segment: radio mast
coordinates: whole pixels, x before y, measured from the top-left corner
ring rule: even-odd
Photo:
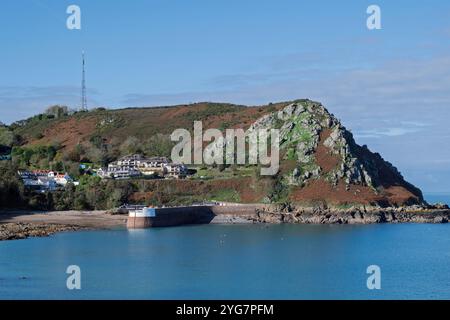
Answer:
[[[83,50],[82,53],[82,75],[81,94],[81,111],[86,111],[88,110],[87,105],[86,88],[85,77],[85,54]]]

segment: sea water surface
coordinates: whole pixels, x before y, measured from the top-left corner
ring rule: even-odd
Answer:
[[[7,299],[450,299],[450,224],[437,225],[417,224],[386,224],[375,225],[210,225],[138,230],[89,231],[57,234],[52,237],[0,242],[0,299]],[[66,286],[68,265],[78,265],[81,269],[81,290],[68,290]],[[371,265],[378,265],[381,269],[381,290],[368,290],[366,268]]]

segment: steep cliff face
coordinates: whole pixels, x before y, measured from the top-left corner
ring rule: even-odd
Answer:
[[[322,200],[340,203],[363,203],[383,205],[394,205],[419,204],[423,203],[423,197],[421,191],[406,181],[397,169],[378,154],[372,152],[365,146],[359,146],[355,141],[352,134],[320,103],[308,100],[298,100],[279,111],[268,114],[262,117],[250,126],[249,131],[263,128],[267,129],[274,128],[280,129],[281,169],[278,179],[279,189],[289,188],[288,199],[302,201],[317,201]]]

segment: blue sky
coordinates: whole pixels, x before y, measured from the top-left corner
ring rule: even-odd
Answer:
[[[398,167],[405,177],[426,191],[450,192],[450,39],[450,1],[432,0],[420,3],[409,0],[384,1],[216,0],[135,0],[131,1],[83,0],[3,0],[0,15],[0,121],[8,123],[39,113],[49,105],[59,103],[78,108],[80,87],[80,53],[84,48],[87,58],[88,105],[95,106],[117,107],[166,105],[199,101],[215,101],[239,103],[250,105],[301,98],[309,98],[320,101],[352,131],[359,143],[365,144]],[[71,4],[80,5],[82,14],[82,30],[67,30],[66,25],[66,7]],[[380,5],[382,17],[382,31],[366,29],[367,7],[372,4]]]

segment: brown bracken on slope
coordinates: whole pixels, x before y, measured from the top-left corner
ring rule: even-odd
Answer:
[[[204,130],[210,128],[240,128],[247,129],[265,117],[285,112],[288,116],[286,121],[292,121],[292,133],[304,132],[297,126],[308,126],[316,140],[313,150],[312,160],[317,167],[304,176],[307,166],[289,156],[286,149],[281,150],[279,175],[271,178],[237,177],[207,181],[146,181],[148,191],[134,194],[131,200],[146,202],[158,197],[166,197],[167,202],[172,197],[192,196],[198,198],[207,195],[214,197],[227,189],[231,195],[235,191],[238,201],[246,203],[265,201],[276,198],[280,201],[307,202],[323,201],[335,204],[347,204],[356,203],[386,205],[399,205],[422,203],[423,198],[420,190],[404,180],[401,174],[378,154],[356,144],[351,133],[341,126],[338,120],[319,103],[308,100],[297,100],[293,102],[286,102],[254,107],[249,107],[220,103],[200,103],[170,107],[138,108],[115,110],[95,110],[49,121],[41,135],[36,135],[36,129],[32,126],[21,128],[21,134],[25,140],[25,145],[47,145],[58,141],[62,147],[61,152],[68,153],[79,144],[88,144],[93,137],[100,137],[115,149],[129,137],[135,137],[143,141],[157,134],[168,136],[177,128],[192,130],[194,121],[202,121]],[[297,176],[287,185],[281,177],[291,177],[295,171]],[[304,145],[302,151],[308,152],[309,145]],[[273,117],[273,124],[280,120]]]
[[[44,130],[40,130],[42,135],[36,138],[36,129],[30,126],[23,134],[27,145],[48,145],[56,142],[60,143],[65,151],[70,151],[78,144],[89,141],[92,136],[99,135],[108,141],[122,142],[129,137],[136,137],[140,139],[145,139],[159,133],[168,135],[178,128],[185,128],[192,131],[194,121],[202,121],[204,130],[210,128],[248,128],[252,123],[265,114],[279,110],[289,104],[286,102],[262,106],[248,107],[229,104],[213,103],[199,103],[169,107],[139,108],[128,108],[130,109],[92,111],[88,113],[78,113],[72,116],[51,121]]]
[[[329,137],[331,133],[331,129],[324,129],[320,134],[319,143],[315,153],[316,163],[323,169],[323,173],[327,173],[336,168],[336,167],[340,162],[340,158],[336,155],[331,153],[330,149],[324,145],[324,141]]]

